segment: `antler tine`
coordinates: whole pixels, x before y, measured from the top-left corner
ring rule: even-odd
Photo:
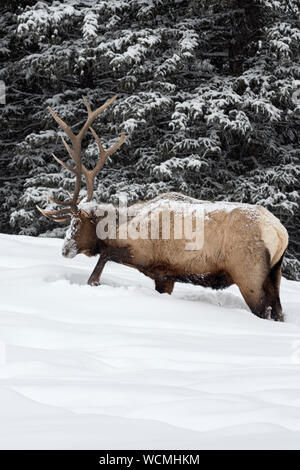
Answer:
[[[96,109],[97,110],[92,111],[90,106],[86,98],[87,97],[82,96],[85,105],[88,112],[88,118],[78,135],[79,138],[79,136],[82,138],[88,129],[99,114],[107,108],[117,99],[118,95],[118,93],[104,103],[103,105]]]
[[[49,105],[48,108],[47,108],[52,116],[72,141],[72,140],[75,136],[69,126],[60,118],[57,115],[54,111]]]
[[[109,149],[106,152],[99,137],[92,127],[89,127],[96,141],[99,151],[100,157],[94,169],[89,170],[83,165],[83,172],[86,179],[87,190],[88,194],[88,201],[90,201],[93,195],[94,181],[97,174],[99,173],[108,157],[119,149],[124,142],[125,142],[126,138],[124,131],[122,131],[120,139]]]
[[[95,131],[91,126],[90,129],[93,135],[98,146],[99,152],[101,156],[104,154],[105,154],[105,150],[99,137]]]
[[[119,141],[114,144],[111,148],[106,151],[106,158],[107,158],[112,154],[116,152],[122,145],[125,141],[126,140],[126,136],[124,132],[124,130],[122,130],[120,139],[119,140]]]
[[[37,204],[36,207],[42,214],[44,216],[50,219],[60,223],[67,221],[70,217],[70,211],[67,207],[67,209],[55,210],[47,210],[41,209]],[[59,216],[64,215],[66,216],[64,217],[62,218]]]
[[[69,155],[74,162],[74,154],[70,147],[63,137],[61,137],[63,143]]]
[[[51,210],[44,210],[39,207],[40,206],[35,206],[44,214],[47,214],[47,216],[60,215],[66,214],[69,213],[69,209]]]
[[[57,115],[49,106],[48,109],[55,120],[58,124],[64,131],[70,139],[72,144],[73,151],[62,136],[62,141],[64,145],[67,150],[69,155],[75,164],[75,168],[64,162],[57,157],[53,154],[56,161],[69,171],[75,174],[76,176],[75,191],[73,196],[65,205],[70,206],[69,211],[77,210],[77,204],[76,204],[80,190],[81,184],[81,176],[82,172],[81,163],[81,143],[82,137],[80,138],[74,134],[68,125],[60,118]]]
[[[57,157],[56,158],[55,154],[52,154],[53,158],[60,164],[69,171],[75,173],[76,175],[76,170],[73,168],[68,164],[64,162]]]

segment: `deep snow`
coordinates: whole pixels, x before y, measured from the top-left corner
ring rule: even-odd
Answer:
[[[151,281],[132,269],[110,263],[106,266],[100,287],[87,287],[86,282],[96,262],[83,256],[68,261],[60,255],[62,240],[0,235],[0,417],[0,448],[153,448],[300,448],[300,283],[282,280],[282,301],[286,315],[286,324],[258,319],[251,314],[236,287],[217,292],[195,286],[177,284],[172,296],[156,294]]]

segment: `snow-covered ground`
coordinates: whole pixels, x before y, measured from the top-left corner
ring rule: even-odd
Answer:
[[[300,448],[300,283],[282,280],[282,301],[286,315],[284,324],[259,319],[250,313],[236,287],[218,292],[178,283],[172,296],[155,292],[151,281],[134,270],[110,263],[105,269],[101,287],[90,287],[85,284],[97,260],[82,256],[70,261],[60,255],[62,240],[0,235],[0,448],[96,448],[100,449],[153,448]]]

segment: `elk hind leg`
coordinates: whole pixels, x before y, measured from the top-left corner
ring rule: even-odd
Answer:
[[[253,253],[251,253],[245,258],[243,263],[236,267],[232,273],[232,277],[239,289],[245,301],[252,312],[257,316],[261,318],[268,318],[269,312],[267,301],[268,299],[263,286],[264,282],[270,271],[268,254],[263,247],[262,249],[258,251],[253,260]]]
[[[260,283],[256,284],[255,283],[245,286],[237,284],[245,301],[252,312],[257,316],[261,318],[267,318],[268,314],[268,309],[267,311],[268,306],[266,303],[266,297],[265,292]]]
[[[265,292],[266,298],[266,302],[271,308],[271,318],[277,321],[283,321],[282,307],[281,305],[279,293],[280,289],[281,273],[281,268],[283,256],[271,269],[269,273],[264,282],[263,287]]]
[[[251,310],[254,314],[262,318],[271,318],[278,321],[282,321],[282,310],[279,295],[279,290],[281,274],[281,267],[282,259],[272,268],[270,268],[270,258],[269,253],[266,249],[265,252],[260,254],[261,258],[260,262],[257,262],[254,268],[252,262],[247,260],[242,269],[235,278],[238,286],[244,299]]]

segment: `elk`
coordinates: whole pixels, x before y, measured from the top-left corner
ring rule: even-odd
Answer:
[[[95,177],[99,173],[108,157],[118,150],[124,142],[126,137],[123,131],[118,141],[106,151],[92,125],[98,115],[116,100],[117,94],[93,112],[87,100],[82,97],[87,111],[87,118],[78,134],[74,134],[70,127],[49,107],[50,113],[69,138],[71,146],[62,138],[63,143],[74,165],[72,166],[53,155],[56,161],[69,171],[75,174],[75,190],[68,200],[64,202],[48,197],[54,203],[64,207],[56,210],[45,210],[37,207],[43,215],[59,223],[69,221],[70,225],[66,235],[62,250],[62,255],[71,259],[79,253],[89,256],[99,256],[98,262],[88,281],[89,285],[95,286],[100,284],[100,277],[106,263],[111,261],[135,268],[154,281],[156,290],[160,293],[172,293],[175,282],[185,282],[215,289],[223,289],[233,284],[237,285],[244,299],[252,312],[259,317],[283,321],[283,317],[279,294],[283,256],[288,244],[288,235],[286,229],[275,216],[262,206],[230,202],[215,202],[198,200],[178,193],[165,193],[149,201],[138,202],[130,206],[132,215],[127,228],[127,236],[119,236],[123,229],[122,208],[114,208],[116,212],[116,230],[113,236],[108,234],[104,237],[99,237],[97,228],[109,210],[109,204],[95,204],[91,202],[93,195]],[[179,209],[186,211],[193,211],[192,226],[198,221],[197,209],[201,209],[201,229],[203,233],[202,245],[194,250],[186,249],[186,244],[191,239],[183,235],[177,238],[173,228],[168,238],[163,238],[161,224],[158,229],[158,237],[135,237],[128,235],[132,226],[136,227],[150,218],[160,224],[164,215],[174,219]],[[99,149],[99,159],[94,169],[88,170],[82,162],[82,140],[89,128]],[[82,175],[86,178],[87,197],[85,202],[79,203]],[[153,215],[159,214],[159,219],[152,219]]]

